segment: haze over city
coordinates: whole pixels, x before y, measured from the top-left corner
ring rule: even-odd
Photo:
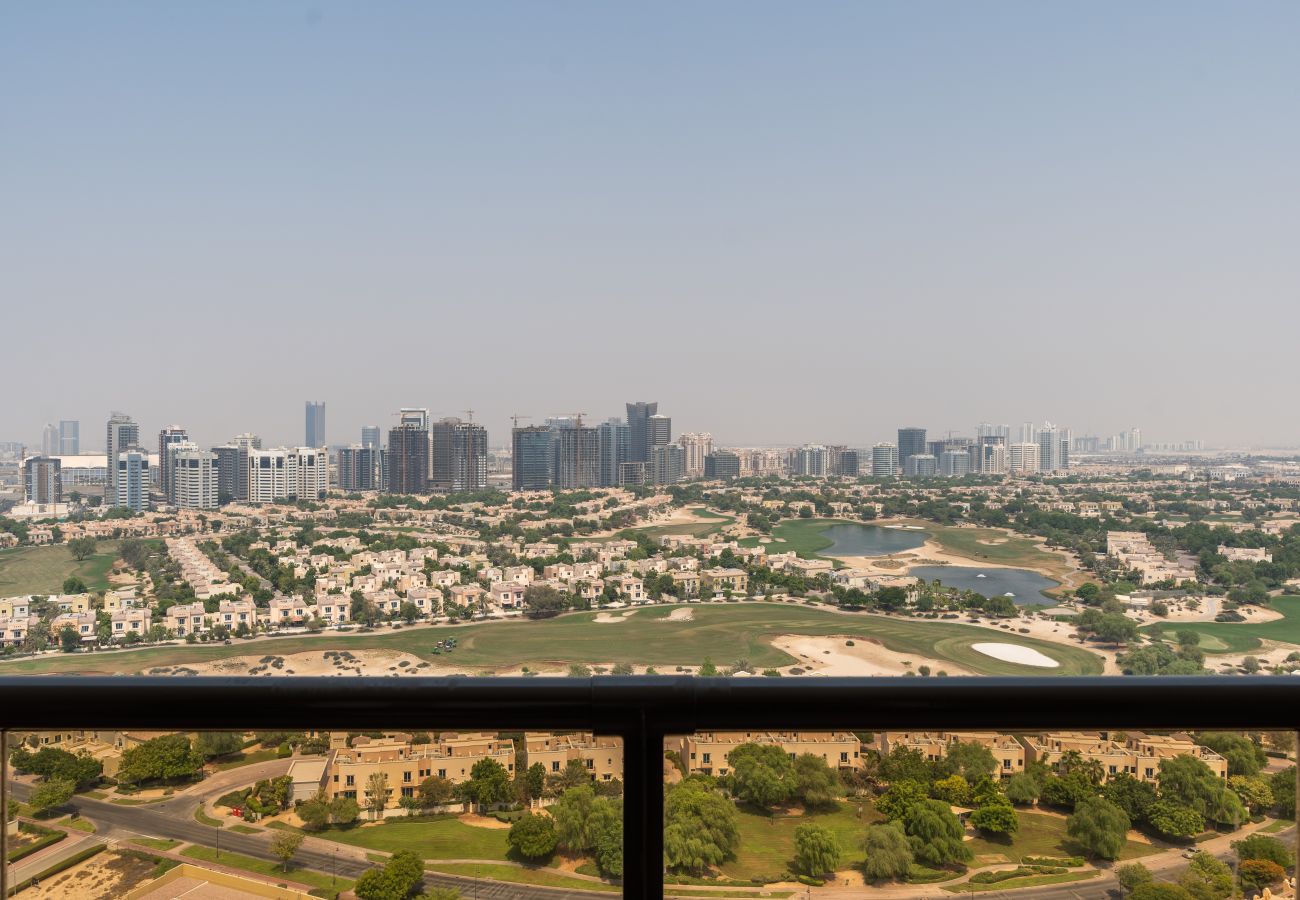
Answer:
[[[708,429],[724,444],[771,445],[812,440],[870,446],[904,422],[969,434],[976,422],[1064,421],[1081,435],[1140,425],[1152,440],[1294,447],[1295,427],[1274,405],[1297,385],[1290,344],[1300,322],[1295,156],[1298,71],[1293,3],[1252,3],[1226,20],[1215,4],[820,5],[815,12],[773,4],[658,5],[645,9],[513,4],[497,6],[11,5],[0,14],[0,83],[6,139],[0,147],[0,266],[6,274],[7,371],[25,376],[4,395],[0,439],[36,442],[46,421],[102,422],[111,409],[126,409],[148,430],[179,420],[205,445],[251,430],[276,443],[297,440],[304,397],[329,401],[329,441],[351,442],[364,422],[388,426],[398,406],[428,406],[437,417],[474,407],[496,446],[506,443],[511,413],[616,415],[629,397],[657,397],[683,430]]]

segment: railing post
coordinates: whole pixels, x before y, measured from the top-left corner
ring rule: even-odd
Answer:
[[[9,894],[8,876],[9,872],[8,837],[8,809],[9,787],[8,770],[9,766],[8,739],[8,731],[0,728],[0,898],[7,898]]]
[[[625,900],[663,900],[663,786],[662,767],[664,734],[641,709],[638,728],[624,734],[624,868],[623,891]]]

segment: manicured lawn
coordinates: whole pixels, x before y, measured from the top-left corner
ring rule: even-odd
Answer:
[[[235,824],[231,826],[230,825],[231,831],[242,834],[254,834],[261,833],[264,829],[254,827],[242,824]]]
[[[718,532],[725,526],[735,521],[734,517],[710,511],[702,507],[692,507],[688,509],[700,521],[665,525],[654,525],[627,529],[641,532],[656,541],[667,535],[686,535],[701,537]]]
[[[1237,653],[1258,649],[1264,640],[1300,645],[1300,597],[1285,596],[1273,598],[1271,606],[1283,615],[1281,619],[1258,623],[1249,621],[1238,623],[1194,622],[1157,623],[1143,627],[1141,631],[1156,636],[1163,636],[1172,641],[1178,631],[1193,631],[1199,635],[1201,648],[1210,653]]]
[[[81,818],[73,818],[69,816],[55,823],[55,824],[88,833],[95,833],[96,829],[95,825],[87,819]]]
[[[943,890],[952,893],[965,893],[1008,890],[1081,881],[1093,878],[1101,873],[1094,871],[1080,871],[1051,875],[1027,876],[990,884],[975,884],[967,882],[952,886],[944,887]]]
[[[980,837],[966,843],[976,856],[977,865],[983,857],[996,857],[1000,858],[983,860],[986,864],[1003,860],[1019,864],[1026,856],[1051,857],[1082,856],[1087,854],[1067,836],[1065,818],[1017,810],[1020,828],[1011,841],[1007,843]],[[1159,852],[1154,846],[1129,840],[1121,852],[1121,860],[1133,859]]]
[[[130,842],[161,851],[169,851],[180,845],[182,841],[171,839],[160,839],[144,837],[135,837]]]
[[[200,846],[193,846],[183,851],[180,855],[203,861],[215,863],[240,869],[275,879],[281,879],[309,885],[315,888],[346,890],[351,888],[352,882],[340,876],[332,886],[330,875],[318,873],[312,870],[295,866],[291,863],[286,873],[281,863],[262,860],[222,850],[218,860],[216,849]]]
[[[758,888],[751,889],[715,890],[697,890],[686,888],[678,888],[668,884],[663,892],[666,897],[719,897],[734,898],[738,897],[761,898],[776,898],[782,900],[792,896],[793,891],[768,891]]]
[[[845,801],[833,812],[801,816],[768,817],[746,812],[740,814],[740,844],[734,859],[720,866],[723,876],[738,880],[777,880],[788,869],[795,855],[794,832],[800,824],[815,823],[829,829],[834,833],[842,851],[844,865],[860,861],[862,836],[867,826],[883,819],[869,803],[862,804],[863,816],[858,816],[859,804]]]
[[[204,825],[217,828],[224,827],[224,822],[207,814],[202,804],[196,808],[194,815],[195,820]]]
[[[117,541],[101,541],[99,545],[101,551],[82,561],[76,561],[65,544],[13,548],[0,551],[0,597],[32,594],[47,595],[61,592],[64,579],[74,575],[80,577],[90,591],[108,589],[107,573],[116,557]]]
[[[506,859],[508,829],[481,828],[464,824],[458,819],[450,816],[429,821],[408,822],[396,821],[341,829],[335,828],[313,833],[313,836],[364,848],[392,853],[401,850],[411,850],[426,859]],[[287,827],[275,822],[272,827]]]
[[[220,772],[256,763],[274,760],[278,757],[277,748],[267,748],[250,752],[246,751],[236,757],[230,757],[214,764],[215,771]]]
[[[970,649],[970,644],[990,640],[990,630],[953,622],[868,615],[845,615],[795,603],[691,604],[693,620],[672,622],[650,615],[663,607],[650,607],[620,625],[593,624],[594,612],[576,613],[540,621],[520,619],[453,627],[405,629],[350,636],[297,637],[275,640],[274,651],[282,655],[307,651],[375,649],[402,650],[432,661],[434,642],[453,635],[460,643],[453,656],[437,656],[436,662],[464,665],[466,672],[523,665],[560,667],[570,663],[655,665],[662,671],[676,665],[699,665],[707,656],[721,666],[743,658],[760,667],[792,666],[798,661],[770,645],[771,638],[785,634],[832,635],[878,641],[891,650],[950,661],[976,673],[991,675],[1101,675],[1102,658],[1082,648],[999,632],[997,640],[1033,648],[1062,663],[1051,670],[1003,662]],[[27,674],[78,671],[136,672],[158,665],[179,665],[267,651],[242,645],[178,646],[91,655],[57,656],[0,664],[0,674]]]
[[[1031,539],[998,529],[978,528],[962,528],[918,521],[932,538],[949,552],[972,559],[1022,568],[1036,569],[1060,579],[1069,569],[1064,557],[1045,550]]]
[[[865,524],[842,519],[813,518],[811,519],[792,519],[782,520],[773,528],[770,541],[762,545],[768,553],[783,553],[793,551],[803,558],[817,558],[817,551],[830,547],[835,542],[823,534],[826,529],[837,524]],[[759,538],[749,538],[741,542],[747,546],[756,546],[760,544]]]
[[[534,869],[504,865],[460,863],[435,863],[425,867],[430,871],[507,882],[611,893],[621,893],[621,888],[617,886],[574,878]]]
[[[1295,822],[1291,820],[1283,819],[1277,819],[1259,830],[1261,833],[1270,834],[1275,834],[1294,826]]]

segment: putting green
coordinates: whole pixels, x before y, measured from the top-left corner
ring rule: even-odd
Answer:
[[[1300,646],[1300,597],[1286,596],[1272,599],[1272,608],[1281,613],[1281,618],[1266,622],[1245,621],[1240,623],[1194,622],[1157,623],[1143,627],[1141,631],[1173,642],[1178,631],[1189,631],[1198,634],[1200,648],[1209,653],[1239,653],[1259,649],[1264,640]]]
[[[575,663],[653,665],[666,674],[678,665],[696,666],[708,657],[721,667],[742,659],[759,668],[793,666],[799,661],[771,645],[772,638],[784,634],[837,635],[878,642],[890,650],[953,663],[971,672],[988,675],[1101,675],[1102,658],[1081,648],[953,622],[843,613],[804,604],[751,602],[689,605],[692,619],[671,621],[664,606],[641,609],[621,624],[593,623],[596,613],[578,613],[540,621],[518,619],[461,626],[415,627],[344,636],[333,632],[314,637],[288,637],[220,645],[181,645],[106,653],[67,655],[0,663],[0,674],[141,672],[151,667],[200,663],[236,656],[343,650],[383,649],[405,651],[443,665],[465,666],[465,672],[511,669],[521,665],[549,669]],[[999,660],[971,649],[971,645],[992,640],[1026,646],[1049,656],[1061,665],[1048,669]],[[432,655],[434,642],[453,635],[460,642],[453,654]]]

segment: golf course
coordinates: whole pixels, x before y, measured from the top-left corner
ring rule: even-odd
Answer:
[[[116,542],[102,542],[100,551],[79,562],[65,544],[20,547],[0,551],[0,597],[28,595],[47,595],[61,592],[64,580],[71,576],[79,577],[91,591],[100,591],[109,588],[107,577],[115,558]]]
[[[950,663],[973,673],[988,675],[1101,675],[1102,658],[1082,648],[955,622],[848,613],[800,603],[750,602],[689,605],[691,619],[670,619],[674,606],[643,607],[624,623],[596,624],[597,612],[574,613],[539,621],[516,619],[452,626],[386,628],[366,633],[284,637],[206,645],[177,644],[143,649],[57,655],[0,663],[0,674],[138,673],[154,667],[193,664],[252,654],[287,654],[328,650],[348,651],[385,650],[404,651],[438,666],[438,670],[474,674],[527,667],[552,669],[574,663],[652,665],[667,674],[676,666],[699,666],[707,657],[721,667],[742,659],[758,669],[794,666],[800,661],[773,646],[772,639],[784,635],[837,636],[880,644],[889,650]],[[971,648],[991,639],[1035,650],[1059,663],[1049,670],[994,658]],[[434,654],[434,644],[452,635],[459,640],[454,654]]]
[[[1198,634],[1200,648],[1208,654],[1245,652],[1260,649],[1263,641],[1300,645],[1300,597],[1286,596],[1273,599],[1270,606],[1282,614],[1282,618],[1266,622],[1242,622],[1238,623],[1200,622],[1155,623],[1140,629],[1146,633],[1173,641],[1177,632],[1188,631]]]

